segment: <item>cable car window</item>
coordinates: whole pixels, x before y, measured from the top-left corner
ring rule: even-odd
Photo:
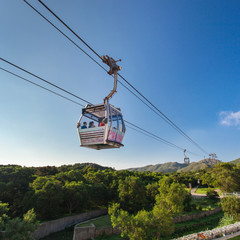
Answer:
[[[84,116],[98,123],[100,123],[105,116],[105,107],[103,108],[94,108],[84,109],[83,113],[83,117]]]
[[[118,127],[118,117],[117,112],[114,111],[113,115],[112,113],[112,129],[116,129],[117,131]]]
[[[120,115],[118,115],[119,131],[121,132],[125,132],[125,128],[123,122],[122,116]]]
[[[85,113],[84,116],[94,121],[97,121],[98,123],[98,117],[95,116],[89,113]]]

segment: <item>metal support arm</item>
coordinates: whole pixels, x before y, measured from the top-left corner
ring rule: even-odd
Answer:
[[[103,63],[107,64],[110,67],[110,71],[109,69],[108,73],[110,75],[114,74],[114,88],[112,90],[104,100],[104,104],[106,104],[109,99],[118,91],[116,91],[117,89],[117,79],[118,71],[122,69],[121,67],[116,64],[119,60],[120,61],[122,60],[120,59],[116,61],[112,58],[107,55],[105,56],[100,57],[102,58]]]

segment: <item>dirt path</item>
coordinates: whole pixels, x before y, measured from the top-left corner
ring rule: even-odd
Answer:
[[[205,197],[208,195],[204,194],[200,194],[196,193],[197,188],[192,188],[191,193],[192,196],[197,197]]]

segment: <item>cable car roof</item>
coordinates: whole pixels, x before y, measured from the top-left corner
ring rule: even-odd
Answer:
[[[104,104],[100,104],[98,105],[92,105],[88,106],[88,105],[84,108],[82,110],[82,114],[86,116],[92,115],[93,116],[97,118],[104,118],[105,116],[106,106]],[[115,111],[120,115],[122,115],[120,108],[115,108],[114,106],[110,105],[109,105],[113,114],[114,110]]]

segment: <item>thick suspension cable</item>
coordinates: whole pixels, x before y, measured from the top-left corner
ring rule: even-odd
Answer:
[[[158,114],[157,115],[159,116],[167,123],[189,141],[202,151],[207,154],[208,154],[204,149],[191,138],[179,127],[162,112],[149,100],[142,94],[130,83],[125,79],[122,75],[118,74],[121,79],[122,79],[135,91],[146,101],[150,104],[153,108],[152,108],[142,100],[141,101],[152,110],[153,110],[154,107],[155,111],[154,110],[155,114],[157,110]],[[98,57],[101,58],[101,56],[92,48],[77,34],[60,18],[48,7],[41,0],[37,0],[53,15],[68,29],[81,41]],[[25,0],[24,1],[53,26],[73,43],[74,43],[75,46],[76,44],[60,30],[55,26],[47,19],[32,6]],[[87,54],[90,58],[102,68],[106,71],[106,69],[105,69],[90,56]],[[86,52],[84,51],[79,47],[84,53]],[[122,84],[125,88],[126,86]],[[139,96],[138,99],[140,99]]]
[[[207,154],[208,154],[203,148],[192,139],[182,130],[172,121],[162,112],[153,104],[143,95],[131,84],[124,78],[119,74],[118,75],[129,85],[143,98],[155,109],[161,114],[161,118],[166,122],[188,140],[202,151]]]
[[[48,19],[44,16],[35,8],[29,3],[25,0],[23,1],[25,2],[36,12],[51,25],[65,37],[79,49],[85,54],[100,67],[106,72],[108,72],[109,71],[100,64],[84,50],[77,44],[71,39],[63,32]],[[125,85],[123,83],[118,80],[119,84],[120,84],[132,94],[137,98],[144,104],[157,114],[163,119],[164,118],[160,115],[149,106],[138,96]]]
[[[36,12],[51,25],[65,37],[71,42],[79,49],[85,54],[99,66],[106,72],[108,72],[108,70],[106,69],[93,58],[77,44],[71,39],[63,32],[57,27],[48,19],[44,16],[35,8],[29,3],[25,0],[23,1],[25,2]],[[165,121],[165,120],[161,115],[145,102],[131,90],[125,85],[120,81],[118,79],[118,83],[120,84],[132,94],[137,98],[144,104],[154,112],[161,118]]]
[[[48,19],[44,16],[35,8],[29,3],[25,0],[22,0],[30,7],[44,19],[52,26],[58,31],[72,43],[85,54],[100,67],[106,72],[109,72],[100,64],[92,57],[84,50],[70,38],[62,31]]]
[[[140,127],[130,122],[125,120],[125,121],[128,125],[128,127],[143,134],[167,145],[182,151],[185,149],[181,147],[180,147],[175,144],[168,141]],[[6,72],[27,82],[43,89],[67,100],[73,103],[81,106],[84,107],[84,105],[79,103],[60,94],[47,88],[42,86],[19,75],[12,72],[1,67],[0,68],[1,70]],[[31,75],[41,80],[42,78],[28,71],[24,71],[23,69],[19,67],[22,71],[26,72]],[[88,101],[79,97],[77,98],[85,102],[92,104]],[[193,155],[202,156],[200,155],[189,151],[187,152]],[[48,80],[47,83],[50,83]],[[64,90],[64,89],[62,91],[66,92]]]
[[[101,59],[101,56],[86,43],[81,37],[77,34],[62,20],[49,8],[40,0],[38,0],[45,8],[59,20],[64,26],[68,29],[81,41],[97,56]]]

